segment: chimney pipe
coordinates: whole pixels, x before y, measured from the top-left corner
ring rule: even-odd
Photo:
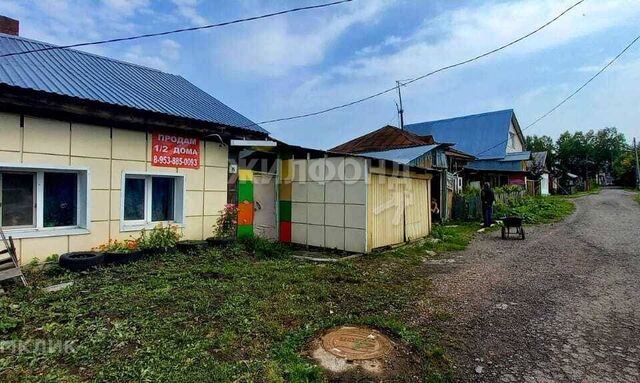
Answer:
[[[5,16],[0,15],[0,33],[2,33],[10,35],[19,36],[19,21]]]

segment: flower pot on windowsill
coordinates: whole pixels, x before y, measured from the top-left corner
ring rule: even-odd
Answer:
[[[226,247],[231,244],[234,240],[233,238],[225,237],[210,237],[206,239],[206,240],[210,247],[212,247],[221,248]]]
[[[135,250],[131,251],[124,252],[112,251],[108,251],[104,253],[104,257],[105,263],[118,264],[126,264],[132,262],[137,261],[143,258],[145,254],[143,250]]]

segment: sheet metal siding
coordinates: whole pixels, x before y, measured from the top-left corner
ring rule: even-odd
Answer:
[[[71,49],[60,49],[0,58],[0,82],[7,85],[128,107],[235,127],[242,127],[259,132],[268,133],[251,121],[181,77],[156,70]],[[0,34],[0,54],[44,48],[52,45],[19,37]]]
[[[408,164],[412,161],[439,146],[440,145],[434,144],[436,145],[428,145],[406,148],[372,152],[360,153],[358,154],[360,155],[373,158],[397,162],[403,164]]]
[[[405,179],[405,199],[405,234],[406,240],[411,241],[425,236],[429,234],[430,220],[429,191],[428,189],[429,181],[417,179]]]
[[[404,213],[403,190],[399,178],[376,174],[371,174],[370,182],[368,188],[368,196],[367,215],[368,219],[367,246],[367,251],[381,247],[404,242]]]

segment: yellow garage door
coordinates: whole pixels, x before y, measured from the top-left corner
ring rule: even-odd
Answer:
[[[368,250],[401,243],[407,240],[413,240],[428,235],[430,229],[429,180],[394,177],[372,173],[368,191]]]

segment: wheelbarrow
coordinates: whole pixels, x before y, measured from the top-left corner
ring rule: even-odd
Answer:
[[[514,216],[510,216],[502,218],[503,225],[501,231],[502,235],[502,239],[506,239],[512,235],[519,236],[523,241],[525,238],[525,232],[522,226],[522,221],[524,220],[520,217]]]

